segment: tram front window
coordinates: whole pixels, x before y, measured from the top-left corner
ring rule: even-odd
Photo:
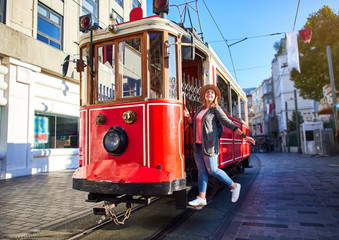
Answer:
[[[111,45],[106,45],[98,48],[98,70],[97,101],[105,101],[110,100],[115,98],[115,47],[112,43]]]
[[[121,95],[124,97],[130,97],[141,96],[142,92],[141,80],[142,72],[141,42],[141,38],[134,38],[123,41],[119,42],[119,52],[118,56],[119,70],[119,82],[122,83],[123,94]]]
[[[164,97],[163,94],[163,40],[163,34],[161,33],[149,33],[150,43],[150,98],[160,98]]]
[[[171,36],[169,36],[168,39],[169,45],[170,43],[169,52],[169,97],[171,99],[175,99],[177,100],[179,95],[178,94],[178,90],[177,71],[177,67],[176,58],[177,60],[176,52],[175,37]]]

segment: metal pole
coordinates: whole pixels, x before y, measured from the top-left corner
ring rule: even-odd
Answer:
[[[298,148],[297,153],[300,154],[302,153],[301,148],[300,130],[299,117],[298,111],[297,98],[297,93],[295,88],[294,93],[295,106],[296,118],[296,128],[297,134]]]
[[[335,125],[335,130],[336,134],[335,141],[337,141],[338,133],[338,129],[337,122],[338,124],[337,113],[337,102],[335,85],[334,78],[333,67],[332,63],[331,50],[330,45],[327,45],[326,47],[327,51],[327,55],[329,71],[331,86],[332,91],[332,95],[333,105],[332,104],[333,117],[335,122],[334,127]]]
[[[330,79],[332,91],[332,96],[334,106],[335,105],[337,104],[336,93],[334,80],[333,65],[332,66],[331,50],[330,45],[328,45],[326,46],[327,52],[328,63]]]
[[[286,142],[288,150],[288,153],[290,153],[290,149],[289,136],[288,120],[288,105],[286,100],[285,104],[286,114],[286,129],[287,133]]]

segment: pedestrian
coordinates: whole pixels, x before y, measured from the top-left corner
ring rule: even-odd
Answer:
[[[235,183],[223,170],[218,168],[219,141],[216,118],[220,123],[240,135],[246,140],[255,145],[255,140],[244,133],[227,117],[225,113],[218,104],[221,97],[221,94],[219,88],[210,84],[203,87],[200,92],[200,97],[202,101],[202,107],[198,109],[193,119],[192,120],[187,109],[185,109],[185,117],[187,117],[190,124],[193,124],[193,149],[194,157],[198,170],[198,182],[199,194],[195,200],[189,202],[188,204],[192,206],[203,206],[207,204],[206,197],[206,192],[208,181],[208,174],[213,176],[230,187],[232,194],[232,202],[236,202],[239,197],[241,186],[239,183]]]

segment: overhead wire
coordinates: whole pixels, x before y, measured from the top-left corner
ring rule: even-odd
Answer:
[[[275,33],[260,35],[254,36],[241,38],[231,39],[226,40],[228,41],[234,41],[247,39],[251,39],[265,37],[273,36],[278,35],[285,34],[285,32],[277,32],[279,33]],[[225,40],[215,40],[213,41],[208,41],[211,43],[222,42]]]
[[[293,31],[294,31],[296,23],[298,13],[300,2],[300,0],[298,0],[298,4],[296,13],[293,27]]]
[[[232,55],[229,44],[228,44],[227,40],[222,33],[219,27],[210,11],[207,5],[204,0],[203,1],[203,2],[213,21],[222,37],[224,41],[228,48],[229,53],[232,65],[236,80],[238,83],[237,75],[235,70],[234,63]]]

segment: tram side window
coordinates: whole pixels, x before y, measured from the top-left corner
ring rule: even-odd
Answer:
[[[219,102],[219,104],[222,108],[228,112],[230,112],[229,103],[229,86],[224,80],[221,76],[217,75],[217,85],[220,90],[221,94],[221,98]]]
[[[241,113],[241,120],[246,121],[245,110],[245,103],[243,99],[241,97],[240,99]]]
[[[232,116],[239,118],[239,108],[238,95],[233,88],[231,92],[232,109]]]
[[[98,47],[98,54],[97,52],[98,58],[98,64],[97,97],[97,101],[105,101],[110,100],[115,98],[115,57],[114,59],[115,53],[115,46],[113,45],[105,45],[107,46]]]
[[[119,57],[118,61],[119,65],[119,82],[122,83],[123,93],[123,97],[128,97],[141,96],[142,92],[141,78],[142,74],[142,67],[141,44],[141,38],[134,38],[123,41],[119,42]]]
[[[163,42],[163,34],[161,33],[149,33],[150,43],[150,60],[149,58],[150,66],[150,98],[162,98],[163,96]]]
[[[169,44],[171,44],[171,46],[169,48],[170,53],[169,56],[169,98],[172,99],[178,99],[178,90],[177,71],[177,63],[176,61],[177,57],[176,52],[175,37],[171,36],[169,36],[168,39]]]

